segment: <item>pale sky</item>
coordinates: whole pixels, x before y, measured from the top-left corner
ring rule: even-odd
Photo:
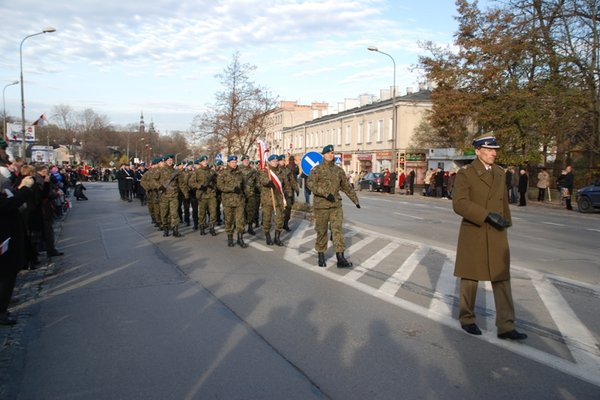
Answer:
[[[416,89],[422,79],[418,71],[412,70],[423,50],[418,47],[418,41],[431,40],[443,45],[450,44],[457,28],[454,0],[229,0],[225,1],[187,0],[148,0],[144,2],[105,0],[49,1],[35,0],[1,1],[0,64],[0,82],[3,86],[19,79],[19,46],[23,38],[51,26],[56,32],[27,38],[23,45],[23,64],[25,87],[26,119],[32,121],[45,112],[50,122],[53,106],[64,104],[79,112],[89,107],[119,126],[138,122],[142,111],[147,125],[151,120],[162,134],[172,130],[189,131],[194,116],[201,113],[207,104],[214,103],[215,93],[222,89],[215,75],[222,72],[238,50],[241,62],[257,66],[251,78],[258,86],[265,87],[280,100],[298,101],[301,105],[324,101],[337,107],[337,103],[366,93],[379,96],[380,90],[391,86],[393,79],[392,60],[385,55],[368,51],[367,47],[373,45],[392,56],[396,63],[396,84],[401,95],[410,87]],[[20,118],[20,90],[18,84],[5,89],[7,115]]]

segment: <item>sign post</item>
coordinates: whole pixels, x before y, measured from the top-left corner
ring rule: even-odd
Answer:
[[[308,176],[313,168],[321,163],[323,159],[323,155],[317,152],[308,152],[302,157],[301,162],[301,168],[303,173]]]

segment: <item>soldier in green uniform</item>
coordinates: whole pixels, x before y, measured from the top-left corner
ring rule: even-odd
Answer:
[[[243,175],[237,165],[237,156],[233,155],[229,155],[227,161],[227,166],[217,177],[217,186],[222,194],[222,199],[225,229],[228,239],[228,246],[232,247],[235,245],[233,241],[233,232],[237,230],[237,244],[241,247],[246,249],[247,245],[243,239],[243,235],[245,227],[245,199],[244,192],[245,192]]]
[[[284,198],[270,176],[269,171],[277,176],[282,185],[285,185],[281,169],[278,165],[278,156],[274,154],[268,157],[269,170],[263,169],[259,173],[259,184],[261,188],[262,223],[267,245],[271,245],[274,243],[279,246],[284,245],[280,238],[281,231],[283,230],[284,220],[283,206]],[[271,238],[270,231],[273,214],[274,214],[275,229],[274,242]]]
[[[157,168],[158,161],[157,159],[153,159],[150,164],[149,169],[142,177],[140,184],[146,192],[147,196],[147,205],[149,213],[151,217],[152,223],[156,226],[160,226],[159,221],[156,216],[157,214],[155,210],[157,195],[156,189],[152,186],[153,182],[152,176],[155,172]]]
[[[239,168],[244,176],[245,202],[245,218],[247,222],[247,232],[252,235],[255,235],[252,223],[255,212],[255,208],[257,207],[257,197],[255,193],[257,186],[257,170],[250,166],[250,161],[247,155],[241,156],[242,164]]]
[[[160,202],[161,216],[162,216],[164,236],[169,236],[169,230],[173,229],[173,236],[177,237],[181,236],[178,229],[180,221],[178,211],[178,196],[180,191],[186,190],[186,187],[183,187],[180,179],[181,171],[173,167],[173,155],[170,154],[165,156],[165,165],[159,169],[157,180],[159,184]]]
[[[221,213],[221,207],[222,201],[221,191],[217,188],[216,192],[217,210],[217,216],[216,223],[217,225],[221,225],[223,221],[222,222]],[[214,170],[216,173],[218,177],[220,174],[224,169],[223,161],[219,159],[215,161]]]
[[[159,173],[160,169],[164,166],[165,161],[163,157],[158,157],[149,177],[148,187],[152,190],[153,194],[152,198],[153,206],[153,212],[154,218],[157,223],[156,226],[162,231],[164,225],[162,220],[162,216],[160,206],[160,197],[159,188],[160,184],[158,181]]]
[[[299,190],[296,178],[292,173],[291,169],[285,165],[285,156],[283,155],[278,156],[279,166],[278,172],[279,171],[285,181],[284,188],[285,186],[284,192],[286,199],[286,204],[284,208],[284,218],[283,229],[289,232],[291,230],[289,227],[289,221],[291,217],[291,210],[295,200],[294,193],[298,194]]]
[[[307,182],[309,188],[314,196],[314,205],[315,228],[317,235],[315,248],[318,253],[318,264],[321,268],[326,266],[324,253],[327,248],[328,237],[327,232],[328,225],[330,225],[337,261],[337,268],[351,268],[353,264],[346,260],[344,256],[345,245],[342,228],[343,214],[341,197],[338,191],[343,191],[358,208],[360,208],[359,200],[355,192],[348,183],[344,170],[334,163],[334,145],[327,145],[322,149],[323,159],[322,163],[314,167],[310,172]]]
[[[208,158],[205,154],[198,159],[199,164],[197,168],[189,179],[189,186],[194,190],[197,199],[198,209],[195,224],[199,223],[200,235],[205,235],[207,212],[209,217],[209,232],[212,236],[216,236],[215,227],[217,216],[216,183],[217,174],[208,166]]]

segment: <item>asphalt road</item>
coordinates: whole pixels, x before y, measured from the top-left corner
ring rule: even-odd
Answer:
[[[115,184],[88,183],[88,202],[76,202],[62,225],[59,247],[68,254],[55,260],[39,280],[24,283],[40,287],[35,297],[20,296],[13,309],[20,323],[5,336],[2,352],[2,398],[19,399],[311,399],[460,399],[467,398],[596,399],[600,397],[599,304],[598,217],[534,206],[514,210],[514,224],[510,236],[513,259],[513,285],[519,328],[531,336],[525,343],[502,342],[495,337],[493,304],[484,284],[478,297],[478,315],[485,334],[478,338],[463,333],[456,321],[456,279],[451,276],[458,223],[448,200],[416,198],[360,193],[362,210],[346,206],[348,253],[356,268],[348,272],[336,269],[331,249],[327,268],[317,268],[313,229],[309,222],[297,217],[292,224],[293,232],[284,235],[285,248],[266,246],[261,230],[246,249],[227,247],[224,232],[212,238],[183,227],[184,238],[165,238],[151,225],[145,209],[138,204],[119,201]]]

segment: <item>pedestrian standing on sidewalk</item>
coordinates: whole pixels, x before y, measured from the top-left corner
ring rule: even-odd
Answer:
[[[550,181],[550,176],[545,167],[543,167],[537,176],[538,180],[537,185],[536,185],[538,189],[538,202],[543,202],[545,198],[545,194],[547,189],[548,189]]]
[[[528,190],[528,176],[526,171],[523,167],[519,171],[519,181],[518,185],[519,197],[519,206],[526,206],[526,201]]]
[[[460,295],[459,318],[462,329],[472,335],[481,335],[481,331],[476,323],[475,309],[478,281],[491,281],[496,311],[497,336],[501,339],[522,340],[528,335],[516,331],[514,326],[515,314],[510,281],[510,260],[507,230],[512,224],[505,182],[505,174],[502,168],[495,163],[498,146],[495,136],[483,136],[472,141],[477,159],[459,171],[456,176],[452,198],[454,211],[462,217],[457,248],[454,275],[460,278]]]
[[[563,192],[564,192],[563,196],[565,200],[566,208],[568,210],[572,210],[571,200],[573,191],[574,183],[574,179],[573,170],[572,166],[566,166],[566,174],[562,183]]]

